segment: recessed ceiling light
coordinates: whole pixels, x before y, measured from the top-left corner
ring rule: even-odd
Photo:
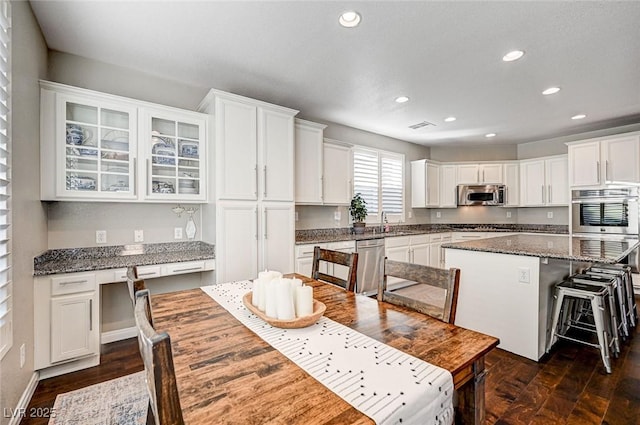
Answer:
[[[519,50],[516,50],[509,52],[502,57],[503,61],[508,62],[514,61],[519,59],[524,55],[524,51]]]
[[[496,136],[496,133],[489,133],[484,136],[487,138],[491,138]]]
[[[350,28],[356,27],[361,22],[361,16],[357,12],[353,11],[347,11],[342,13],[339,19],[339,22],[343,27]]]
[[[586,118],[586,115],[584,114],[577,114],[570,118],[573,120],[578,120]]]
[[[560,89],[559,87],[550,87],[542,92],[543,95],[549,95],[557,93],[561,90]]]
[[[408,101],[409,101],[409,97],[405,96],[400,96],[395,99],[395,102],[400,103],[404,103]]]
[[[452,116],[450,116],[446,118],[443,120],[446,122],[451,122],[456,121],[456,117]]]

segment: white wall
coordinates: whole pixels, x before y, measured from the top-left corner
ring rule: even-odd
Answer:
[[[12,5],[12,33],[13,37],[12,56],[12,181],[12,258],[14,345],[0,363],[0,406],[6,410],[15,408],[33,373],[34,324],[33,319],[33,257],[45,250],[47,245],[46,220],[46,210],[39,200],[39,92],[37,80],[45,76],[47,51],[42,35],[28,3],[13,1]],[[20,369],[19,350],[23,343],[26,349],[26,364]],[[9,415],[1,415],[0,424],[9,424]]]

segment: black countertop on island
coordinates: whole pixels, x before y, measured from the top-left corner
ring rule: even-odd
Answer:
[[[522,234],[469,241],[443,244],[444,248],[528,256],[559,259],[584,262],[593,262],[616,263],[624,258],[640,246],[640,239],[628,239],[622,240],[573,237],[566,235],[540,235]]]
[[[198,240],[188,242],[182,242],[147,244],[125,245],[98,247],[57,249],[49,250],[34,259],[34,276],[41,276],[53,274],[123,268],[131,266],[138,266],[215,259],[215,246]]]

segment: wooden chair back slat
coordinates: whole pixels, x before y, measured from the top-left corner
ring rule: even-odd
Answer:
[[[349,253],[324,249],[317,246],[314,249],[314,253],[312,267],[312,278],[331,283],[335,285],[340,286],[351,292],[355,291],[357,276],[357,271],[358,253]],[[324,273],[319,270],[320,266],[320,261],[346,266],[348,269],[347,280],[335,276]]]
[[[143,290],[136,293],[136,301],[134,315],[138,332],[138,338],[140,350],[147,376],[146,380],[150,399],[147,420],[147,424],[164,425],[184,425],[175,375],[170,337],[166,332],[158,333],[149,322],[147,314],[151,311],[150,300],[150,294],[148,290]]]
[[[388,302],[409,308],[453,324],[455,319],[459,286],[459,278],[460,270],[456,268],[443,269],[385,259],[385,269],[384,278],[380,285],[378,292],[378,300]],[[388,291],[387,286],[388,276],[412,282],[416,282],[415,285],[426,285],[437,288],[444,289],[446,293],[443,306],[435,306],[416,299]]]

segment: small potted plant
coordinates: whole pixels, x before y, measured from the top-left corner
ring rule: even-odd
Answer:
[[[353,226],[355,234],[363,234],[364,232],[366,223],[365,222],[367,215],[367,211],[366,202],[359,192],[353,196],[350,204],[349,211],[351,216],[353,220]]]

